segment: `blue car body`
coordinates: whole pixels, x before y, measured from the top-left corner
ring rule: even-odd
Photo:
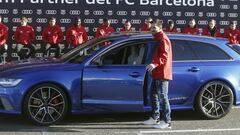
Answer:
[[[152,43],[146,47],[145,64],[135,66],[133,65],[122,65],[112,66],[107,65],[99,66],[90,63],[98,56],[114,47],[121,46],[121,43],[131,41],[137,41],[143,39],[152,40],[152,36],[150,34],[122,35],[111,35],[104,38],[105,39],[116,37],[118,37],[110,44],[95,51],[80,63],[73,63],[60,59],[43,59],[37,60],[35,59],[17,62],[13,62],[0,67],[0,78],[19,78],[23,80],[16,86],[8,87],[0,86],[0,97],[1,101],[0,108],[0,113],[19,114],[23,112],[23,107],[24,99],[29,90],[35,86],[40,84],[49,83],[55,84],[64,89],[69,100],[70,109],[72,113],[86,113],[109,112],[143,112],[151,110],[151,93],[151,77],[145,70],[146,65],[150,63],[153,52],[153,47]],[[216,60],[208,61],[202,60],[180,61],[173,61],[173,80],[170,82],[169,97],[172,109],[194,109],[195,101],[200,89],[206,84],[213,80],[218,80],[227,83],[232,89],[234,96],[234,104],[237,105],[240,103],[240,54],[227,45],[227,41],[224,39],[187,35],[170,34],[168,35],[171,40],[193,41],[210,44],[224,50],[225,53],[232,58],[228,60]]]

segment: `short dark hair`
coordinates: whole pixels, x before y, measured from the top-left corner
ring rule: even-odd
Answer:
[[[108,18],[104,18],[103,21],[104,22],[108,22],[109,19]]]
[[[75,17],[75,21],[81,20],[81,18],[79,17]]]
[[[168,23],[168,25],[174,25],[174,21],[173,20],[169,20]]]
[[[51,17],[50,20],[55,20],[56,22],[56,18],[55,17]]]
[[[230,25],[237,25],[237,22],[235,21],[230,21]]]
[[[28,18],[24,16],[20,18],[22,19],[20,20],[28,20]]]
[[[154,23],[156,26],[162,29],[163,27],[162,23]]]

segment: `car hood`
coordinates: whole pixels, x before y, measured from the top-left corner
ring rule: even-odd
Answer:
[[[0,73],[4,73],[9,72],[19,71],[19,70],[23,72],[36,70],[43,70],[47,68],[57,67],[61,68],[59,66],[64,64],[64,63],[61,59],[45,58],[43,59],[31,59],[19,61],[16,61],[10,62],[0,66]]]

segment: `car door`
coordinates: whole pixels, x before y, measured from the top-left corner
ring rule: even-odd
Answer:
[[[172,42],[173,54],[173,79],[174,80],[170,81],[169,87],[169,97],[171,105],[175,107],[176,109],[180,104],[182,108],[184,104],[186,108],[187,108],[191,106],[194,99],[194,97],[192,97],[193,92],[197,90],[200,84],[200,80],[199,79],[201,75],[201,62],[197,56],[191,48],[188,43],[190,41],[172,39],[171,42]]]
[[[146,72],[145,71],[145,61],[144,57],[147,46],[147,42],[127,42],[117,47],[110,49],[105,52],[98,55],[91,63],[84,68],[83,75],[83,83],[82,92],[83,106],[89,109],[91,108],[95,111],[141,111],[143,108],[143,85]]]

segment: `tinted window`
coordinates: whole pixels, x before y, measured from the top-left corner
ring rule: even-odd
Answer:
[[[106,65],[140,65],[144,63],[144,57],[145,47],[145,43],[140,43],[138,44],[126,45],[126,46],[112,50],[110,50],[107,54],[103,56],[102,61],[103,64]]]
[[[225,52],[216,46],[213,46],[215,45],[199,42],[188,42],[191,47],[197,55],[201,60],[227,60],[231,59]]]
[[[173,54],[173,60],[176,61],[192,60],[197,60],[197,58],[193,51],[191,49],[186,41],[176,40],[171,40],[173,53],[172,56]]]

